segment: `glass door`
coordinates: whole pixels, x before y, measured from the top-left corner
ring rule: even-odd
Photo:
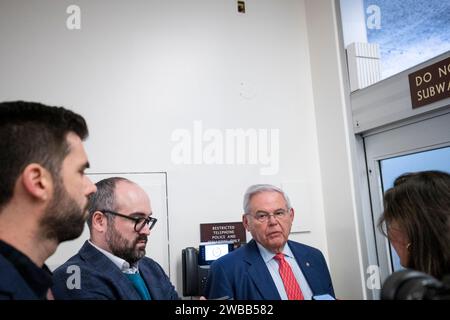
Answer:
[[[383,192],[392,187],[394,179],[403,173],[427,170],[437,170],[450,172],[450,109],[449,112],[436,116],[431,115],[427,118],[373,134],[368,134],[363,137],[366,157],[367,171],[369,183],[371,212],[364,213],[372,216],[367,218],[372,221],[373,232],[375,239],[375,252],[369,252],[370,260],[378,262],[381,284],[392,272],[401,269],[398,257],[388,240],[377,228],[377,222],[383,211]],[[378,291],[374,296],[378,296]]]
[[[395,179],[403,173],[412,172],[431,170],[437,170],[450,173],[450,147],[442,147],[444,148],[433,149],[421,152],[385,159],[379,161],[380,170],[382,185],[382,193],[392,187]],[[391,265],[391,271],[397,271],[402,268],[399,261],[399,257],[391,245],[389,246]]]

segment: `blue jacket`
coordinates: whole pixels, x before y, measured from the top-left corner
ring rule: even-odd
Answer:
[[[97,299],[120,300],[141,300],[139,293],[134,287],[132,283],[110,259],[91,245],[87,240],[78,253],[61,266],[54,271],[53,281],[54,285],[52,289],[55,299]],[[152,299],[155,300],[174,300],[179,299],[177,292],[162,268],[158,263],[147,257],[143,257],[139,262],[139,270],[146,284]],[[80,289],[75,288],[71,289],[67,286],[67,282],[74,284],[73,278],[76,273],[67,268],[72,265],[78,266],[81,272]]]
[[[279,300],[281,299],[274,282],[266,265],[259,252],[256,242],[252,239],[248,244],[230,253],[215,261],[211,266],[206,288],[206,296],[211,299],[227,296],[236,300]],[[334,297],[334,292],[330,275],[326,262],[321,252],[317,249],[292,241],[288,241],[289,246],[307,281],[314,295],[329,294]]]
[[[28,285],[26,282],[16,269],[13,264],[0,254],[0,300],[36,300],[40,299]]]

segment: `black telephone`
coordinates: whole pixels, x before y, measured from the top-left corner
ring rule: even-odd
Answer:
[[[183,288],[183,296],[199,296],[198,266],[198,253],[196,249],[192,247],[188,247],[182,250],[182,266]]]
[[[231,242],[227,242],[223,243],[201,243],[198,250],[193,247],[188,247],[182,250],[182,267],[183,289],[183,296],[204,296],[211,263],[215,260],[228,253],[234,249],[234,244]]]

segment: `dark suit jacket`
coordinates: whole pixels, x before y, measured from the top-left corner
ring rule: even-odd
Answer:
[[[19,273],[11,262],[1,255],[0,256],[0,300],[35,300],[40,299],[28,285],[21,275]]]
[[[55,270],[53,278],[54,284],[52,289],[55,299],[91,299],[126,300],[141,300],[139,293],[134,287],[132,283],[110,259],[91,245],[87,240],[78,253],[61,266]],[[152,299],[155,300],[172,300],[179,299],[177,292],[162,268],[158,263],[147,257],[143,257],[139,262],[139,270],[146,284]],[[68,289],[67,282],[70,284],[76,283],[72,280],[75,273],[68,271],[68,267],[73,265],[79,267],[81,272],[80,289]]]
[[[206,287],[206,296],[211,299],[227,296],[233,299],[240,300],[279,300],[281,299],[274,282],[266,265],[259,252],[256,242],[252,239],[248,244],[228,254],[217,260],[211,265],[210,272]],[[329,294],[334,297],[334,292],[330,275],[326,262],[321,252],[317,249],[292,241],[288,241],[289,246],[307,281],[314,295]]]

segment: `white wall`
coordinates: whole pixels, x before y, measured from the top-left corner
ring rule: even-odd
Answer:
[[[81,9],[81,30],[70,31],[66,27],[66,9],[73,1],[24,1],[10,0],[0,2],[0,100],[25,99],[69,107],[86,116],[91,134],[86,146],[94,172],[137,172],[166,171],[168,179],[171,278],[181,294],[181,248],[199,244],[199,223],[240,221],[242,196],[249,184],[265,182],[290,185],[291,194],[298,213],[307,216],[311,232],[293,234],[290,238],[318,247],[328,256],[315,117],[304,1],[246,0],[247,14],[237,14],[235,1],[222,0],[164,1],[76,1]],[[171,160],[171,150],[175,144],[170,138],[174,130],[182,128],[192,130],[194,120],[200,120],[205,128],[228,129],[280,129],[280,169],[277,175],[261,176],[258,165],[175,165]],[[306,198],[296,194],[296,184],[299,191],[307,189],[310,195],[305,205],[311,212],[302,212],[302,204],[294,200]],[[150,240],[149,246],[158,245]]]
[[[351,110],[349,106],[349,90],[347,76],[347,71],[343,68],[345,59],[343,47],[339,35],[336,1],[322,1],[306,0],[306,11],[311,60],[312,78],[314,90],[314,102],[316,115],[321,178],[323,191],[323,200],[326,223],[326,231],[329,250],[329,258],[332,276],[337,296],[343,299],[362,299],[365,295],[364,287],[365,283],[361,252],[361,239],[358,229],[359,224],[358,215],[359,195],[355,190],[355,185],[358,178],[353,175],[357,170],[356,142],[351,125]]]

